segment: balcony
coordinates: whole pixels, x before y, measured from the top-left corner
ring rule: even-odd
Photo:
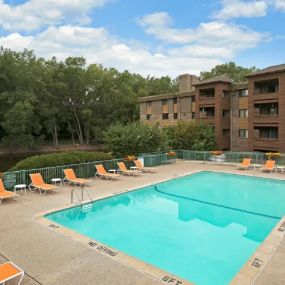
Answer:
[[[279,145],[278,136],[278,127],[255,127],[254,130],[254,149],[259,150],[278,150]]]
[[[259,81],[254,82],[254,93],[255,95],[264,94],[278,93],[279,85],[279,80],[277,79],[273,79],[269,80]]]
[[[262,101],[275,100],[278,98],[279,86],[279,80],[277,79],[270,79],[272,80],[258,81],[254,82],[254,101]]]
[[[208,121],[211,120],[209,121],[214,121],[215,113],[215,108],[211,107],[208,107],[204,108],[200,108],[200,114],[199,118],[202,120]]]
[[[201,89],[199,93],[199,99],[201,104],[214,104],[215,100],[215,88],[211,88],[207,89]]]
[[[254,107],[254,114],[253,118],[254,124],[269,124],[267,125],[273,124],[277,124],[279,119],[278,114],[278,104],[276,101],[275,103],[265,104],[255,104]]]

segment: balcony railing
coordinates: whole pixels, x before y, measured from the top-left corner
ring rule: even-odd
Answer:
[[[274,113],[262,114],[257,112],[253,114],[255,115],[253,116],[266,117],[277,117],[278,115],[277,111],[276,113]]]
[[[254,140],[254,148],[257,149],[267,149],[278,150],[279,146],[279,142],[278,138],[265,138],[255,137]]]
[[[279,119],[279,116],[277,115],[261,115],[257,113],[255,113],[253,117],[253,122],[259,124],[257,123],[270,124],[277,124]]]
[[[215,116],[205,116],[200,114],[200,117],[198,117],[202,120],[211,120],[215,119]]]
[[[199,99],[201,103],[209,103],[207,104],[211,103],[214,103],[215,101],[215,97],[213,96],[200,96]]]

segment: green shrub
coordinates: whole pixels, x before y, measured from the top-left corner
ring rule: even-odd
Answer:
[[[164,131],[168,137],[169,144],[171,149],[192,150],[202,151],[213,150],[215,147],[215,132],[213,127],[207,124],[199,122],[179,122],[178,124],[170,126],[164,128]]]
[[[109,160],[113,158],[111,154],[100,152],[93,152],[75,151],[70,152],[54,153],[49,154],[39,155],[29,157],[17,163],[10,171],[33,169],[49,167],[64,165],[75,164],[94,161]]]
[[[160,151],[167,149],[167,138],[162,130],[158,125],[147,125],[136,122],[125,125],[121,124],[117,124],[110,127],[104,134],[104,140],[108,147],[116,157],[123,157],[129,155],[137,155],[141,153],[146,153]]]

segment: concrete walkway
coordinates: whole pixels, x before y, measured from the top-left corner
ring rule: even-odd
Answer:
[[[66,205],[70,202],[70,187],[64,187],[57,193],[49,193],[45,196],[40,196],[38,192],[34,193],[28,192],[26,196],[22,194],[17,201],[4,201],[0,207],[0,262],[11,260],[21,267],[26,273],[23,284],[44,284],[57,285],[71,284],[130,285],[149,285],[162,284],[162,282],[135,270],[89,248],[85,245],[48,228],[33,220],[34,216],[41,212]],[[90,189],[93,199],[114,193],[175,177],[179,174],[184,174],[199,170],[207,170],[230,171],[244,174],[244,171],[236,171],[233,167],[201,164],[179,161],[175,164],[158,167],[158,173],[152,174],[144,174],[137,177],[123,177],[118,181],[94,180]],[[262,285],[285,284],[285,241],[283,240],[277,252],[269,262],[255,284]],[[277,174],[262,174],[258,172],[246,171],[248,175],[279,178],[285,179],[285,175]]]

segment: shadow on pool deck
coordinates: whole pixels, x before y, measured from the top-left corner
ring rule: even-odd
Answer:
[[[25,276],[23,284],[51,284],[70,285],[74,284],[125,285],[148,285],[163,284],[162,281],[154,279],[132,268],[120,263],[89,248],[83,244],[41,225],[32,219],[40,212],[63,206],[70,203],[70,191],[73,187],[64,187],[57,193],[49,193],[45,196],[40,196],[38,192],[20,196],[17,201],[4,201],[0,207],[0,262],[5,262],[3,256],[19,265],[31,277]],[[136,188],[163,180],[173,178],[180,174],[184,174],[199,170],[231,171],[236,173],[246,173],[243,171],[237,171],[233,167],[201,164],[179,161],[175,164],[158,167],[158,173],[141,175],[137,177],[123,177],[118,181],[94,180],[89,188],[93,199],[116,193],[124,190]],[[285,284],[285,244],[284,239],[277,252],[269,262],[257,280],[255,284],[262,285]],[[259,172],[245,171],[249,175],[254,175],[264,177],[280,178],[285,179],[285,175],[277,174],[263,174]]]

